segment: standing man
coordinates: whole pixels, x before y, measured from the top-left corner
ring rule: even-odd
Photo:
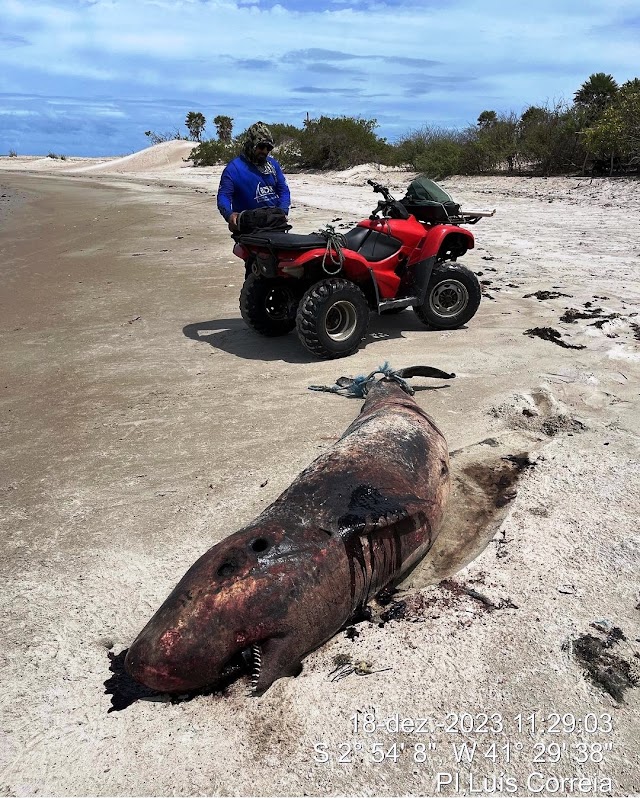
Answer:
[[[238,231],[238,217],[243,211],[269,207],[280,208],[287,214],[290,206],[290,192],[283,172],[277,160],[269,155],[274,146],[274,141],[268,126],[259,121],[249,127],[244,138],[242,154],[228,163],[222,173],[217,198],[218,209],[227,222],[232,233]]]

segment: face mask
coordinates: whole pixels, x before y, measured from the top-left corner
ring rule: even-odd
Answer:
[[[258,165],[266,165],[267,149],[256,151],[256,145],[264,143],[270,144],[273,148],[273,139],[267,126],[261,122],[257,122],[248,129],[245,138],[243,145],[243,154],[249,161]]]

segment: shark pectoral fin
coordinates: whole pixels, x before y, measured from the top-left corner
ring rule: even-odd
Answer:
[[[284,637],[271,638],[263,642],[260,647],[261,660],[258,674],[252,684],[252,691],[254,695],[260,696],[270,687],[273,682],[282,677],[298,675],[302,669],[301,656],[297,649],[292,646],[292,639],[289,635]]]
[[[412,531],[418,519],[423,516],[424,501],[413,495],[409,494],[402,496],[388,496],[375,487],[368,485],[361,485],[352,492],[347,513],[336,519],[335,524],[336,530],[341,537],[348,538],[356,534],[367,534],[386,533],[391,528],[400,533]]]
[[[400,378],[409,378],[417,376],[445,379],[451,379],[456,377],[455,373],[448,373],[434,367],[422,366],[418,365],[400,369],[395,372]]]

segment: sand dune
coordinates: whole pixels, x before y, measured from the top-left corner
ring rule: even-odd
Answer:
[[[0,157],[0,171],[7,169],[14,171],[32,171],[77,174],[94,174],[109,173],[118,174],[165,170],[186,167],[192,167],[192,163],[185,160],[196,145],[193,141],[172,140],[152,146],[122,157],[98,158],[20,156],[16,157]]]
[[[126,156],[114,160],[110,159],[104,162],[73,169],[73,173],[98,173],[102,172],[117,173],[163,170],[168,168],[193,167],[191,162],[185,163],[185,160],[196,145],[193,141],[172,140],[158,144]]]

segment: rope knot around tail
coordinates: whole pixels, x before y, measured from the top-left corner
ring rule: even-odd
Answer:
[[[424,366],[415,366],[395,370],[386,362],[367,375],[360,375],[353,378],[345,377],[338,378],[333,386],[322,386],[316,385],[308,386],[309,390],[340,394],[348,397],[365,398],[372,384],[376,382],[376,375],[382,374],[384,379],[396,382],[408,395],[414,395],[415,389],[407,383],[405,378],[416,376],[421,376],[448,379],[454,378],[456,374],[445,372],[436,368]]]

